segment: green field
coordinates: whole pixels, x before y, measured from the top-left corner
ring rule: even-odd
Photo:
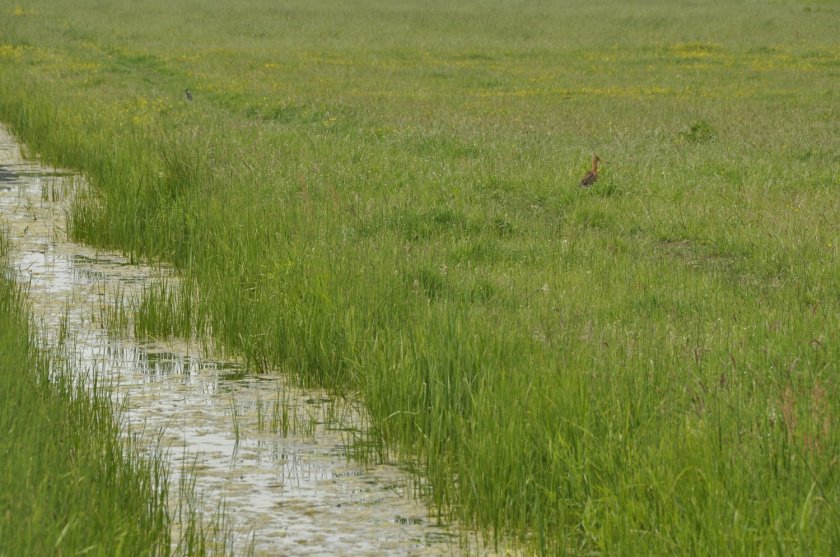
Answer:
[[[255,369],[278,369],[365,401],[374,425],[371,459],[393,453],[415,464],[432,485],[430,502],[444,513],[547,554],[840,554],[840,338],[840,3],[835,1],[467,2],[304,1],[200,2],[193,0],[0,2],[0,117],[45,161],[82,171],[93,187],[68,216],[74,238],[178,266],[184,278],[182,291],[149,293],[136,318],[138,332],[151,335],[211,335],[223,350],[242,355]],[[591,190],[577,187],[594,152],[611,162]]]

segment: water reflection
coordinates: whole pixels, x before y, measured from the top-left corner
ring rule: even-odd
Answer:
[[[18,180],[18,175],[5,165],[0,165],[0,182],[12,182]],[[10,191],[11,188],[8,188],[8,186],[3,186],[6,191]]]

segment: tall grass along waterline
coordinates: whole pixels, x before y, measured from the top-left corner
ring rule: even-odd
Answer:
[[[184,0],[98,3],[70,0],[60,5],[34,0],[23,6],[0,0],[0,115],[40,158],[84,172],[92,187],[68,215],[74,238],[177,266],[182,276],[178,292],[150,294],[148,309],[158,313],[146,333],[185,336],[212,334],[223,350],[242,355],[253,369],[284,369],[303,383],[361,396],[375,426],[370,458],[396,454],[415,463],[432,485],[430,501],[438,509],[543,553],[672,554],[839,553],[838,392],[840,144],[834,124],[840,115],[836,2],[756,2],[535,3],[524,6],[490,2],[274,2],[263,0],[223,7]],[[613,163],[592,188],[577,188],[594,150]]]

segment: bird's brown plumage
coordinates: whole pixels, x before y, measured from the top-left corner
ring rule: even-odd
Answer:
[[[592,163],[592,167],[590,171],[581,179],[580,183],[580,187],[588,187],[595,183],[598,178],[599,169],[598,168],[598,163],[602,162],[606,163],[608,161],[603,161],[596,155],[594,155]]]

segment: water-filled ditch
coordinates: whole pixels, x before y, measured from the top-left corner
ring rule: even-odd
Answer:
[[[197,343],[180,340],[150,342],[133,339],[131,334],[117,335],[105,325],[108,308],[138,300],[143,288],[162,280],[176,280],[166,268],[130,264],[126,257],[69,241],[64,232],[68,199],[82,182],[79,177],[22,159],[18,142],[0,126],[0,224],[12,245],[11,262],[20,281],[28,284],[31,307],[47,346],[60,347],[80,374],[96,374],[114,389],[115,399],[122,403],[126,435],[138,435],[152,445],[161,441],[168,454],[175,480],[184,465],[193,470],[197,490],[208,513],[223,503],[235,535],[235,549],[245,552],[251,543],[257,555],[448,555],[465,551],[452,529],[431,518],[425,504],[411,494],[417,482],[397,465],[369,465],[347,458],[348,449],[364,425],[364,413],[352,402],[331,398],[327,392],[297,389],[278,375],[250,375],[236,361],[220,361],[205,357],[206,350]]]

